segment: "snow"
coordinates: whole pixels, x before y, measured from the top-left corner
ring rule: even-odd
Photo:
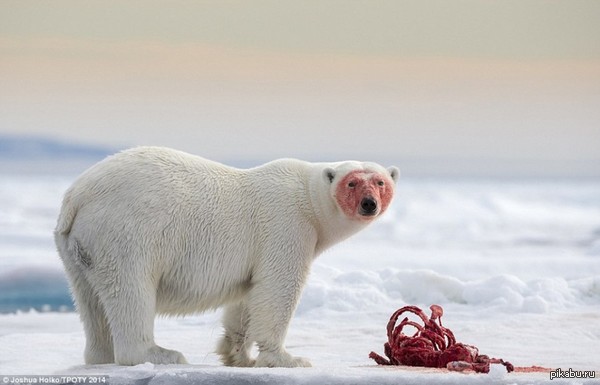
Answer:
[[[221,334],[220,311],[178,318],[157,318],[155,336],[160,345],[182,351],[191,365],[84,366],[82,354],[85,340],[77,314],[70,311],[66,282],[51,238],[62,195],[74,176],[0,175],[0,311],[9,312],[0,315],[0,376],[8,374],[109,374],[111,383],[189,384],[193,383],[294,384],[414,384],[429,383],[454,384],[547,383],[550,373],[505,373],[503,367],[495,367],[489,375],[454,373],[433,369],[376,366],[367,356],[371,350],[383,355],[387,320],[396,309],[409,303],[427,309],[432,302],[444,306],[443,324],[451,329],[459,341],[478,346],[482,353],[510,361],[517,366],[536,365],[553,368],[596,371],[596,379],[554,379],[553,384],[599,383],[600,357],[597,346],[600,341],[600,180],[533,181],[400,179],[397,198],[387,214],[370,228],[321,255],[315,263],[285,342],[290,353],[311,359],[313,368],[292,369],[224,368],[213,351]],[[29,305],[39,310],[26,310]]]

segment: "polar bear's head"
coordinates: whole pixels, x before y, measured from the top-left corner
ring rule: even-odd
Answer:
[[[391,202],[395,189],[395,184],[399,177],[399,171],[395,166],[386,169],[376,163],[344,162],[331,167],[326,167],[323,171],[323,176],[325,183],[329,184],[330,193],[340,211],[352,220],[369,221],[377,217],[385,211]]]

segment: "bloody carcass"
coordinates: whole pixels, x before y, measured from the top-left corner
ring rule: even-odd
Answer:
[[[372,351],[368,356],[381,365],[399,365],[444,368],[454,371],[460,371],[471,370],[482,373],[488,373],[490,369],[490,364],[503,364],[508,372],[512,372],[515,368],[512,364],[501,359],[491,358],[486,355],[479,354],[479,350],[474,346],[457,342],[451,330],[443,327],[441,320],[443,313],[443,308],[437,304],[430,307],[432,313],[429,319],[419,307],[413,306],[405,306],[395,312],[391,317],[387,325],[388,342],[384,343],[384,351],[386,358]],[[396,326],[397,321],[403,313],[413,313],[422,320],[423,325],[406,317]],[[404,334],[403,330],[407,326],[415,327],[416,331],[412,336]]]

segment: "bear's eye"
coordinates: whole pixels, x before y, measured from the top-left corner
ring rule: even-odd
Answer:
[[[377,182],[378,186],[384,186],[385,185],[384,181],[381,180]]]
[[[356,182],[349,182],[348,185],[349,188],[354,188],[356,186]]]

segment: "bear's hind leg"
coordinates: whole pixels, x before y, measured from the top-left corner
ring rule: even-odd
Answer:
[[[156,292],[151,284],[145,285],[141,282],[132,282],[131,276],[120,281],[128,283],[118,287],[117,295],[110,295],[103,301],[112,334],[115,354],[115,362],[120,365],[135,365],[147,362],[158,364],[187,364],[186,360],[180,352],[163,348],[155,344],[154,339],[155,300]]]
[[[81,320],[83,324],[86,337],[86,344],[84,352],[84,359],[86,364],[105,364],[114,362],[114,356],[112,338],[103,307],[97,295],[82,272],[75,274],[71,274],[72,291]]]
[[[247,331],[249,319],[247,310],[243,302],[237,304],[233,304],[226,307],[223,317],[223,324],[225,331],[224,335],[218,345],[217,352],[221,357],[221,361],[227,366],[250,367],[255,365],[255,360],[251,359],[250,352],[253,342],[248,338]]]

